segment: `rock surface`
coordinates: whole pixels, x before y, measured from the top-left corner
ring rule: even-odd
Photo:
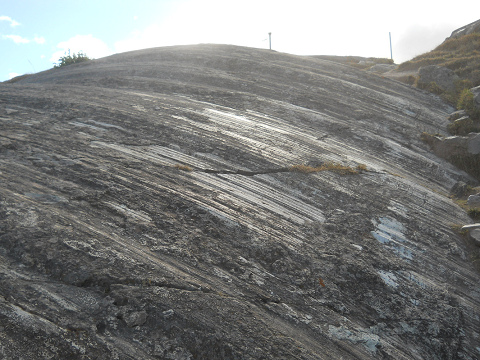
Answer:
[[[330,61],[233,46],[201,45],[152,49],[132,52],[32,75],[11,84],[0,84],[0,339],[0,355],[7,359],[372,359],[474,359],[479,357],[479,273],[473,266],[466,243],[452,228],[472,221],[448,196],[454,183],[474,181],[435,154],[419,139],[420,132],[443,133],[450,108],[423,91]],[[287,171],[290,165],[311,164],[318,166],[334,162],[356,170],[356,174],[334,171],[307,173]]]
[[[455,82],[460,79],[453,71],[445,67],[436,65],[430,65],[422,67],[418,70],[418,83],[421,87],[422,85],[426,86],[432,82],[437,84],[442,89],[447,91],[451,91],[455,90]]]

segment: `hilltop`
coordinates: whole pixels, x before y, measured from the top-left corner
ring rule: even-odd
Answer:
[[[447,117],[454,109],[431,93],[327,59],[297,56],[265,50],[222,45],[199,45],[159,48],[130,52],[38,73],[0,84],[0,305],[0,354],[6,358],[126,359],[366,359],[478,358],[479,299],[478,246],[458,229],[473,221],[451,197],[451,188],[473,189],[477,180],[432,153],[420,137],[421,132],[446,135]]]

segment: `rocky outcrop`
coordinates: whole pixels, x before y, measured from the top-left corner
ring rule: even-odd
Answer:
[[[423,134],[423,139],[432,146],[432,149],[434,153],[443,158],[448,159],[458,156],[463,156],[480,155],[480,133],[472,133],[467,136],[453,136],[447,137]]]
[[[429,144],[436,155],[441,157],[480,180],[480,133],[471,133],[467,136],[453,136],[447,137],[422,133],[422,140]]]
[[[460,79],[453,71],[443,66],[432,65],[421,67],[418,71],[418,78],[417,85],[420,87],[426,87],[433,83],[440,87],[443,91],[451,91],[455,90],[455,82]]]
[[[473,33],[480,33],[480,19],[476,21],[471,23],[467,25],[453,31],[451,35],[447,40],[450,39],[459,38],[459,37]]]
[[[357,359],[478,359],[479,273],[471,259],[480,254],[455,229],[472,221],[451,199],[448,191],[459,181],[470,184],[475,180],[434,154],[419,138],[419,132],[437,133],[446,127],[449,107],[423,91],[331,61],[234,46],[200,45],[135,51],[36,74],[0,86],[0,358],[11,359]],[[327,171],[287,171],[327,165]]]

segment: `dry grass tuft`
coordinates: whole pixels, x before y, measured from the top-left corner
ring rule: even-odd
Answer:
[[[289,168],[289,172],[297,172],[306,174],[319,172],[324,171],[333,171],[344,175],[348,175],[357,174],[361,171],[366,170],[366,165],[361,164],[354,168],[331,162],[332,163],[326,163],[318,167],[314,167],[306,165],[294,165]]]
[[[174,166],[174,167],[180,170],[185,171],[193,171],[193,168],[187,165],[177,164],[175,165]]]

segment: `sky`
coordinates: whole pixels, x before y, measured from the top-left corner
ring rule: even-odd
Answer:
[[[70,50],[71,54],[81,52],[92,58],[99,58],[118,53],[152,47],[206,43],[230,44],[258,48],[269,48],[268,33],[271,33],[272,50],[299,55],[348,55],[390,58],[390,33],[394,60],[397,64],[431,50],[441,43],[456,29],[480,19],[480,0],[463,0],[456,4],[439,0],[404,0],[400,1],[364,0],[194,0],[0,0],[0,82],[19,75],[38,72],[52,68],[55,63]]]

